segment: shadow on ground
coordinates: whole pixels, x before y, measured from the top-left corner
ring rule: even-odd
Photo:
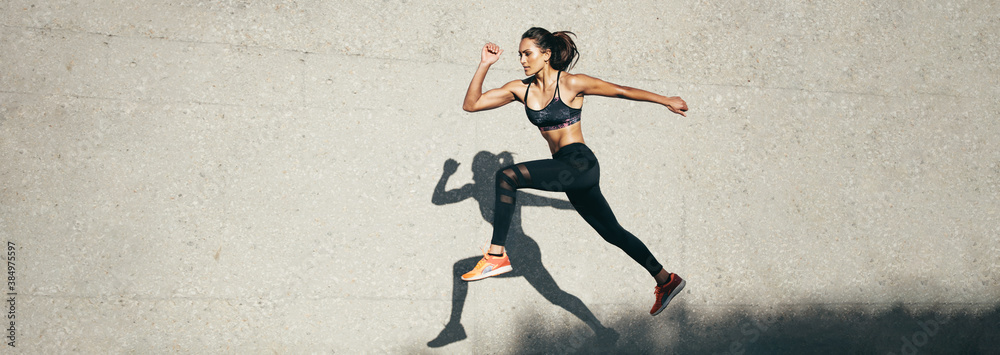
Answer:
[[[603,342],[583,324],[567,329],[550,329],[538,326],[546,321],[537,317],[527,317],[518,322],[524,326],[513,346],[501,353],[567,353],[588,354],[595,353],[664,354],[965,354],[1000,354],[1000,306],[981,312],[961,311],[910,311],[902,305],[879,311],[867,311],[855,306],[830,307],[818,305],[766,311],[770,316],[760,316],[765,310],[735,309],[722,314],[702,315],[709,308],[691,307],[679,302],[657,317],[640,316],[604,323],[622,335],[617,343]]]
[[[591,331],[598,333],[603,340],[618,337],[615,332],[605,327],[589,308],[576,296],[562,290],[543,264],[541,251],[536,241],[525,233],[522,228],[520,215],[522,206],[548,207],[566,210],[574,209],[568,201],[549,198],[518,191],[506,247],[511,263],[518,266],[514,271],[493,277],[499,278],[522,277],[548,301],[568,311],[588,326]],[[435,188],[431,201],[436,205],[444,205],[456,203],[471,198],[477,201],[482,217],[490,223],[493,219],[495,173],[502,168],[513,164],[513,155],[508,152],[498,154],[482,151],[474,155],[472,167],[474,181],[451,191],[445,188],[450,177],[457,171],[459,163],[451,159],[445,162],[443,173]],[[428,341],[427,346],[431,348],[439,348],[464,340],[468,337],[464,326],[461,321],[470,283],[461,279],[462,275],[475,267],[481,256],[458,260],[453,266],[452,285],[452,307],[448,322],[436,337]]]
[[[688,305],[682,295],[656,318],[640,313],[635,316],[604,321],[596,317],[590,308],[577,297],[562,290],[544,267],[538,244],[520,228],[520,206],[542,206],[560,209],[573,209],[569,202],[519,192],[512,225],[509,248],[512,262],[520,266],[516,271],[499,277],[523,277],[550,302],[573,315],[572,327],[546,326],[555,323],[538,315],[526,315],[517,321],[520,331],[513,340],[495,339],[488,343],[514,344],[503,348],[474,349],[475,353],[528,354],[558,354],[562,353],[593,354],[621,353],[634,354],[988,354],[1000,354],[1000,305],[977,312],[969,311],[974,305],[942,305],[934,311],[915,311],[902,304],[877,310],[871,305],[834,305],[818,304],[779,308],[729,307],[725,308]],[[449,178],[458,170],[459,162],[449,159],[432,197],[434,205],[447,205],[471,198],[477,201],[484,221],[493,221],[493,174],[500,168],[513,162],[512,154],[505,152],[495,155],[483,150],[472,159],[473,182],[452,190],[445,189]],[[418,353],[464,341],[478,341],[489,337],[484,334],[467,334],[461,320],[469,284],[460,280],[461,274],[473,267],[480,257],[473,257],[456,261],[453,272],[452,308],[447,326],[425,345],[408,349],[405,353]]]

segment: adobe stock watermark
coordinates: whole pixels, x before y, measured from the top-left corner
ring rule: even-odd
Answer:
[[[16,272],[15,265],[16,247],[13,242],[8,241],[6,251],[7,271],[6,296],[5,300],[6,318],[9,322],[9,326],[5,328],[4,336],[5,342],[9,347],[16,347],[16,341]]]
[[[589,335],[581,328],[574,328],[568,340],[569,342],[568,346],[562,345],[557,346],[557,353],[562,354],[569,354],[577,352],[581,349],[588,339],[601,335],[595,331],[595,334]],[[588,321],[587,324],[591,329],[600,329],[604,327],[597,327],[592,321]],[[607,328],[605,331],[613,331]]]
[[[574,172],[567,168],[559,171],[556,181],[547,181],[541,182],[543,189],[550,191],[564,191],[566,187],[572,185],[576,180]],[[577,173],[582,172],[592,167],[590,161],[584,157],[581,152],[573,152],[568,161],[577,172]]]
[[[938,314],[932,319],[916,322],[919,329],[909,336],[902,336],[901,339],[900,355],[914,355],[919,353],[920,349],[929,343],[941,330],[941,326],[947,324],[950,320],[948,316]],[[897,355],[893,352],[887,352],[887,355]]]
[[[65,155],[61,154],[57,157],[64,160],[68,166],[75,169],[85,166],[96,158],[102,148],[110,127],[103,119],[97,118],[94,125],[93,129],[79,131],[83,136],[78,138],[74,144],[67,145],[68,151],[64,151]]]
[[[740,332],[743,336],[732,341],[724,352],[720,353],[713,352],[713,355],[741,355],[745,353],[750,345],[756,342],[770,329],[777,323],[778,319],[775,315],[768,315],[762,320],[755,319],[743,322],[739,327]]]

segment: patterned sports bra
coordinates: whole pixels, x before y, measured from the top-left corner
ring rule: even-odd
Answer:
[[[535,110],[531,109],[527,106],[526,102],[531,83],[529,83],[524,95],[525,99],[525,109],[527,117],[531,123],[539,127],[540,131],[548,131],[567,127],[581,120],[581,113],[582,109],[569,107],[561,99],[559,95],[559,78],[561,75],[561,71],[557,74],[556,89],[552,101],[541,110]]]

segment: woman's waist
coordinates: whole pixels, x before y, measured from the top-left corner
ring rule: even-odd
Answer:
[[[561,150],[570,145],[576,144],[585,146],[585,144],[579,122],[575,123],[577,124],[562,129],[550,131],[542,131],[541,134],[546,140],[553,155],[557,154]]]
[[[552,155],[553,159],[569,158],[581,155],[584,155],[590,158],[596,159],[593,152],[584,142],[580,141],[581,142],[573,142],[559,146]]]

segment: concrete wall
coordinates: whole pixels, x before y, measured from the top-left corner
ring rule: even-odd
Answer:
[[[115,352],[161,353],[440,352],[502,353],[616,350],[626,352],[820,352],[993,351],[1000,346],[1000,222],[1000,102],[1000,5],[990,1],[849,2],[739,1],[460,2],[440,1],[323,2],[5,1],[0,3],[0,235],[16,253],[16,353]],[[517,104],[472,115],[459,106],[485,41],[507,49],[485,81],[490,88],[522,76],[515,50],[521,32],[532,26],[575,31],[582,56],[575,72],[686,99],[691,109],[686,119],[652,104],[588,96],[583,121],[586,140],[602,162],[602,189],[622,224],[644,241],[665,266],[688,279],[688,287],[662,315],[649,318],[653,282],[628,257],[604,241],[565,203],[565,195],[536,191],[521,193],[510,244],[516,275],[466,285],[453,279],[471,265],[492,231],[492,175],[505,151],[518,161],[548,158],[548,148]],[[442,178],[449,158],[461,163],[456,174]],[[619,333],[617,343],[600,328],[597,321]]]

